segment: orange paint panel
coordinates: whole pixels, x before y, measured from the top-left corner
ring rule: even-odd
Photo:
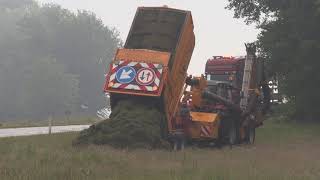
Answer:
[[[152,63],[161,64],[165,66],[167,66],[170,59],[171,54],[167,52],[163,52],[150,50],[142,49],[118,49],[114,61],[119,60],[127,60],[135,62],[141,62]]]
[[[191,112],[192,121],[197,122],[209,122],[211,123],[216,121],[219,120],[219,115],[215,113],[211,113],[195,112]]]
[[[197,140],[204,139],[209,139],[207,138],[214,139],[218,139],[219,137],[219,122],[217,125],[213,125],[213,123],[199,122],[194,122],[188,126],[186,130],[188,137],[192,138],[193,139],[199,139]],[[203,133],[203,127],[206,127],[207,131],[208,129],[207,133]]]
[[[217,139],[219,135],[220,118],[218,114],[214,113],[193,112],[190,112],[190,114],[192,118],[192,123],[188,125],[188,130],[187,132],[189,136],[193,139],[201,139],[205,138],[205,139],[209,138],[213,139]],[[205,130],[204,128],[205,126]]]
[[[168,126],[169,132],[175,130],[171,123],[172,119],[175,115],[178,110],[179,102],[182,96],[182,90],[184,86],[187,75],[187,71],[191,58],[195,44],[195,36],[193,31],[194,25],[193,27],[193,22],[191,12],[185,10],[186,14],[186,18],[184,23],[184,27],[182,29],[177,47],[176,46],[176,51],[171,60],[168,66],[170,71],[168,74],[168,81],[167,79],[164,95],[166,113],[168,122]]]

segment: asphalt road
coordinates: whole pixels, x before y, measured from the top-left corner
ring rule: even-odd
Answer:
[[[49,130],[49,127],[27,127],[25,128],[16,128],[0,129],[0,137],[7,137],[24,136],[37,135],[44,134],[48,134]],[[90,125],[71,125],[67,126],[52,126],[51,132],[54,133],[73,132],[75,132],[80,131],[84,129],[89,128]]]

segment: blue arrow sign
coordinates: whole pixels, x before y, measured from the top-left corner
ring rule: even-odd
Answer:
[[[124,66],[117,70],[116,74],[116,78],[118,82],[123,84],[127,84],[131,82],[135,79],[136,73],[135,69],[133,67],[129,66]]]

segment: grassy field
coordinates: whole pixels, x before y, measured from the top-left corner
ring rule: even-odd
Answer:
[[[135,150],[131,151],[117,150],[105,146],[71,147],[72,140],[77,136],[73,133],[45,136],[37,136],[0,139],[0,179],[35,180],[75,180],[88,179],[93,180],[97,179],[108,180],[221,180],[320,180],[320,125],[280,124],[269,122],[257,131],[257,143],[253,146],[242,145],[233,148],[225,147],[221,149],[207,148],[208,149],[189,148],[182,152],[169,152],[162,150],[153,151],[145,150]]]

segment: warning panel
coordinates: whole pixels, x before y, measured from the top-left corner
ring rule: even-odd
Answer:
[[[117,69],[116,75],[116,78],[119,83],[127,84],[128,83],[132,82],[136,76],[136,73],[134,68],[130,66],[125,66],[121,67],[118,71]]]
[[[162,76],[164,71],[164,67],[162,65],[153,63],[135,62],[122,60],[117,62],[110,65],[110,71],[107,77],[107,82],[105,86],[105,92],[117,92],[130,94],[135,93],[142,93],[145,95],[149,95],[158,96],[162,93],[163,83],[161,83]]]
[[[155,78],[155,73],[153,69],[149,68],[141,68],[138,72],[136,78],[138,84],[141,85],[145,85],[143,86],[149,85],[154,82]]]

